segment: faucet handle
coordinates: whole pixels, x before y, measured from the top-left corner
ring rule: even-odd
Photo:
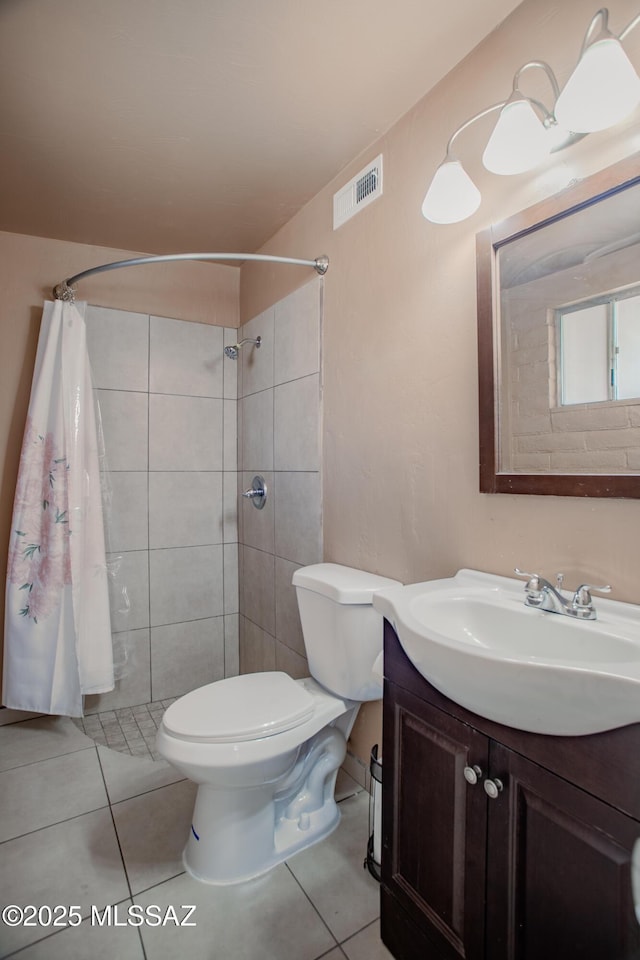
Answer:
[[[543,600],[541,581],[540,575],[536,573],[531,574],[522,571],[518,568],[514,568],[514,572],[519,576],[528,578],[525,587],[526,598],[525,603],[532,606],[539,606]]]
[[[592,603],[591,591],[595,591],[599,593],[610,593],[612,589],[610,585],[596,586],[588,584],[582,584],[576,589],[574,597],[574,606],[583,607],[589,607]]]
[[[529,582],[527,584],[525,589],[529,589],[538,590],[539,588],[540,575],[536,573],[529,573],[522,571],[517,567],[513,570],[519,577],[527,578]]]

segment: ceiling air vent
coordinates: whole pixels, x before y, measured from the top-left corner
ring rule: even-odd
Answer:
[[[382,155],[380,155],[361,171],[340,190],[333,196],[333,229],[335,230],[366,206],[382,194]]]

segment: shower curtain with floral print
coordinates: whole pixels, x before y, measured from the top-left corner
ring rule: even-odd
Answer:
[[[82,695],[113,690],[114,679],[101,492],[97,423],[86,344],[85,303],[45,302],[19,470],[10,537],[6,597],[2,704],[8,707],[51,714],[83,716]]]

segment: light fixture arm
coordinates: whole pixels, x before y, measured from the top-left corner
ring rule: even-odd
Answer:
[[[624,29],[619,36],[619,40],[622,41],[627,38],[626,37],[634,28],[640,24],[640,14],[638,14]]]
[[[596,27],[599,23],[600,29],[600,33],[604,35],[611,35],[608,26],[608,8],[600,8],[593,17],[587,29],[580,52],[579,59],[584,53],[591,42],[593,42],[593,34]]]
[[[522,74],[527,70],[531,68],[539,68],[544,70],[548,78],[553,91],[555,101],[559,95],[560,91],[559,85],[552,69],[545,61],[535,60],[526,63],[518,69],[514,77],[513,84],[513,92],[519,91],[519,81]]]
[[[610,30],[608,24],[608,8],[601,8],[594,15],[587,29],[580,53],[581,57],[590,43],[593,42],[593,32],[599,21],[600,27],[600,33],[606,36],[615,36]],[[634,28],[640,24],[640,13],[621,31],[617,38],[619,41],[623,41]]]
[[[445,157],[445,161],[451,160],[455,159],[455,155],[452,151],[452,147],[455,140],[462,132],[479,120],[491,113],[502,109],[507,101],[502,101],[484,109],[467,120],[456,129],[449,139],[446,148]]]

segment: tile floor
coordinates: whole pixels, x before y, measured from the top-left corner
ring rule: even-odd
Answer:
[[[163,715],[167,708],[177,697],[166,700],[92,714],[79,718],[73,718],[73,723],[97,743],[116,751],[134,756],[155,760],[161,759],[155,748],[155,737]]]
[[[255,881],[232,887],[213,887],[193,881],[183,870],[180,853],[189,827],[195,788],[164,762],[127,755],[92,741],[68,719],[44,717],[0,727],[0,905],[80,905],[83,923],[52,932],[52,926],[9,927],[0,920],[0,958],[16,957],[25,960],[170,960],[182,955],[195,960],[392,960],[378,937],[379,892],[377,883],[362,866],[368,833],[368,795],[343,776],[342,792],[352,794],[341,801],[342,823],[332,836]],[[195,927],[126,925],[126,910],[130,904],[157,906],[162,917],[170,905],[183,917],[182,905],[195,905]],[[120,926],[91,924],[91,904],[102,910],[107,904],[118,905]]]

